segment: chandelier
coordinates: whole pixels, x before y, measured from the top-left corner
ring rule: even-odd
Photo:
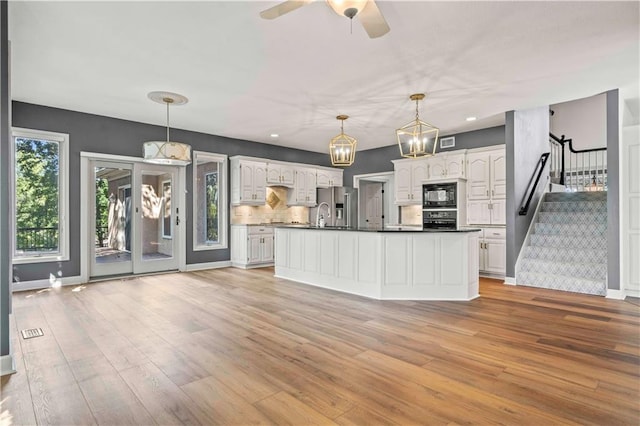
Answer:
[[[397,139],[400,151],[402,157],[416,158],[434,155],[438,137],[439,129],[434,126],[419,119],[418,105],[419,101],[425,98],[425,94],[414,94],[410,96],[411,100],[416,102],[416,114],[414,120],[402,127],[396,130]]]
[[[344,120],[348,119],[348,115],[338,115],[336,118],[341,121],[341,134],[331,139],[329,146],[330,155],[333,166],[340,166],[344,167],[352,165],[355,159],[355,154],[357,139],[345,134],[343,128]]]
[[[172,165],[185,166],[191,163],[191,146],[183,143],[170,141],[169,110],[169,105],[185,105],[189,100],[184,96],[174,93],[158,91],[148,93],[148,98],[155,102],[166,104],[167,124],[167,141],[153,141],[145,142],[143,146],[143,161],[155,164]]]

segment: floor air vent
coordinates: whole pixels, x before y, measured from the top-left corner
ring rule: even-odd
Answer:
[[[30,329],[20,330],[23,337],[23,339],[29,339],[31,338],[43,336],[44,334],[41,328],[34,328]]]

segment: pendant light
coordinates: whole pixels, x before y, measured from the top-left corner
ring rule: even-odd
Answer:
[[[177,106],[186,104],[188,100],[185,96],[174,93],[161,91],[156,91],[148,93],[148,98],[155,102],[166,104],[167,124],[167,141],[153,141],[145,142],[143,146],[143,161],[155,164],[185,166],[191,163],[191,146],[183,143],[170,141],[169,112],[169,105]]]
[[[402,157],[415,158],[424,157],[434,155],[438,137],[439,129],[434,126],[419,119],[418,105],[419,101],[425,98],[425,94],[412,94],[409,99],[416,102],[416,113],[415,120],[396,130],[397,139],[400,151]]]
[[[349,118],[347,115],[339,115],[335,118],[341,121],[341,134],[331,139],[329,146],[330,155],[333,166],[340,166],[344,167],[352,165],[355,159],[355,155],[357,140],[354,138],[345,134],[343,129],[344,121]]]

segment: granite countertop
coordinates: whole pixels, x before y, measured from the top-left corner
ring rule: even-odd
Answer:
[[[381,233],[396,233],[400,232],[405,233],[409,232],[420,233],[457,233],[478,232],[482,229],[471,228],[457,229],[442,229],[436,230],[415,228],[415,226],[410,226],[403,228],[383,229],[351,228],[340,226],[333,226],[317,227],[313,225],[291,224],[271,224],[275,227],[282,228],[291,228],[304,229],[328,231],[372,232]]]

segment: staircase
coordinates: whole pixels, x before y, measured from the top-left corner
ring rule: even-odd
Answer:
[[[528,245],[524,247],[516,274],[517,284],[527,286],[606,296],[607,258],[607,191],[598,192],[546,193]]]

